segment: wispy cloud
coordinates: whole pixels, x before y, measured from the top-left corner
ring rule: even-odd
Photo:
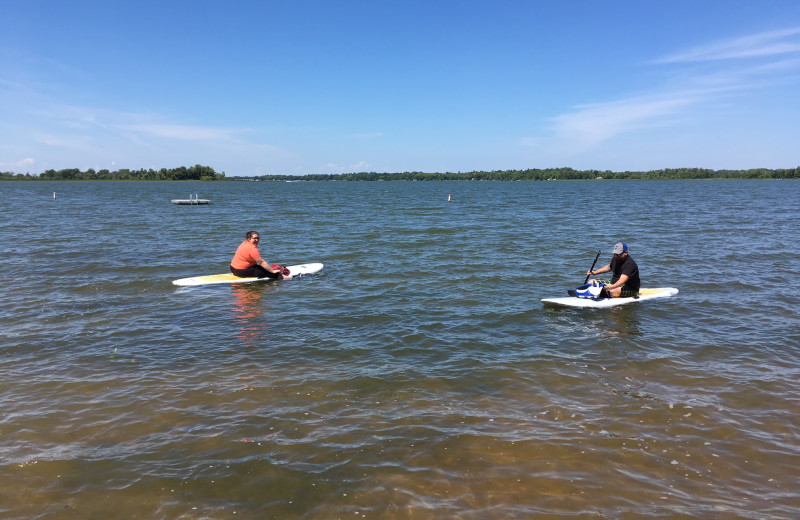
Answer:
[[[358,140],[369,140],[379,138],[384,136],[384,134],[380,132],[366,132],[360,133],[352,134],[351,138]]]
[[[567,139],[582,148],[593,146],[622,133],[653,124],[657,121],[698,101],[700,94],[696,92],[687,92],[679,95],[659,95],[635,97],[608,102],[577,106],[574,111],[552,118],[558,138]]]
[[[37,170],[67,165],[78,167],[109,167],[112,163],[126,167],[154,166],[178,163],[201,163],[215,166],[236,163],[231,158],[247,157],[256,158],[253,164],[263,163],[289,164],[296,159],[291,152],[265,141],[265,131],[258,128],[187,124],[171,115],[148,111],[138,112],[95,106],[64,103],[44,93],[0,77],[0,111],[8,116],[0,120],[0,128],[7,137],[0,145],[0,169],[26,170],[35,166]],[[251,166],[244,170],[236,170],[234,174],[259,174],[259,166]]]
[[[36,138],[37,142],[53,147],[75,150],[90,150],[93,145],[91,136],[65,133],[61,134],[55,133],[37,133]]]
[[[317,173],[340,173],[344,172],[348,173],[359,172],[365,172],[375,167],[374,165],[365,161],[358,161],[360,162],[350,164],[346,166],[343,166],[337,163],[330,162],[319,168],[318,169]]]
[[[171,124],[138,124],[134,125],[124,124],[120,124],[119,128],[126,131],[131,131],[152,136],[166,138],[193,141],[209,141],[228,140],[232,138],[243,131],[238,129],[216,127],[183,125]]]
[[[758,57],[781,55],[800,52],[800,27],[763,32],[738,38],[724,40],[678,52],[656,60],[655,63],[674,63],[708,61],[725,60]]]
[[[644,129],[677,124],[689,117],[694,117],[708,101],[719,102],[724,95],[769,87],[800,69],[800,27],[796,28],[764,32],[745,37],[722,41],[675,54],[653,62],[657,65],[668,63],[685,63],[701,61],[720,60],[722,66],[700,71],[690,69],[673,72],[667,83],[653,88],[650,92],[634,94],[615,100],[574,106],[572,110],[551,118],[553,136],[562,148],[580,151],[595,147],[620,135]],[[541,139],[529,139],[524,142],[533,147],[553,146],[552,142],[546,145]],[[750,61],[731,61],[735,58],[745,58],[759,56],[766,58],[754,63]]]
[[[723,94],[752,88],[756,83],[755,79],[746,80],[741,74],[735,75],[718,74],[711,76],[696,77],[679,88],[666,88],[646,94],[634,95],[616,100],[575,106],[571,111],[551,118],[553,137],[565,145],[577,151],[585,150],[599,145],[622,134],[653,128],[674,125],[679,123],[700,106],[710,100],[719,100]]]
[[[165,115],[151,112],[136,112],[91,106],[62,103],[45,94],[0,76],[0,90],[3,108],[17,113],[12,117],[18,121],[34,122],[41,121],[40,128],[47,128],[46,133],[35,131],[39,137],[39,141],[49,145],[68,147],[76,146],[84,139],[88,140],[99,133],[106,137],[112,133],[140,144],[148,141],[166,139],[191,142],[206,141],[217,143],[223,141],[235,141],[242,135],[253,131],[245,128],[182,124]]]
[[[349,168],[354,172],[361,172],[366,171],[370,168],[372,168],[372,164],[369,163],[365,161],[359,161],[358,163],[354,163],[349,165]]]

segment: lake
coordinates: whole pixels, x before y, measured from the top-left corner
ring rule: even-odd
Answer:
[[[614,518],[791,519],[800,511],[800,316],[795,292],[800,271],[800,183],[766,181],[402,182],[0,182],[3,305],[0,309],[0,519],[332,519],[337,518],[404,519]],[[547,308],[540,303],[582,283],[598,249],[604,266],[616,241],[625,241],[640,268],[644,287],[678,287],[678,296],[602,310]],[[273,264],[325,263],[323,271],[292,281],[184,288],[171,285],[176,278],[227,272],[231,257],[248,230],[260,231],[262,256]],[[169,201],[193,195],[212,200],[209,206],[177,206]]]

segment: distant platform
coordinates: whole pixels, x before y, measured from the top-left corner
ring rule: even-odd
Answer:
[[[193,199],[191,196],[187,199],[172,199],[171,203],[178,205],[208,205],[211,201],[208,199],[199,199],[196,194]]]

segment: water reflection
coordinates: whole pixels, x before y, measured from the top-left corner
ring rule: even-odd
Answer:
[[[634,307],[635,303],[630,305],[609,309],[611,311],[602,316],[602,320],[599,320],[599,327],[602,327],[603,331],[608,334],[621,337],[625,336],[630,337],[641,336],[640,325],[640,318],[638,310]]]
[[[563,330],[562,334],[568,334],[575,336],[576,332],[583,336],[587,335],[600,338],[616,337],[621,338],[634,338],[642,335],[640,328],[641,320],[639,311],[633,303],[628,305],[609,309],[581,309],[544,307],[545,316],[550,325]]]
[[[269,284],[250,284],[232,285],[233,318],[239,325],[237,336],[245,347],[252,347],[262,345],[266,342],[267,337],[266,332],[269,325],[263,315],[263,305],[261,301],[264,294],[270,290]]]

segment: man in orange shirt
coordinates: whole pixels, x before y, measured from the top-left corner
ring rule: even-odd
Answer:
[[[231,262],[230,270],[235,276],[242,277],[253,277],[262,278],[267,277],[275,279],[289,279],[292,277],[283,275],[283,269],[278,266],[274,267],[264,260],[259,253],[257,246],[260,240],[259,233],[254,231],[247,231],[245,239],[237,249],[235,254]]]

